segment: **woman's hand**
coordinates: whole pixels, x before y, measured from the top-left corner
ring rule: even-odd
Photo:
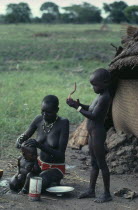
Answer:
[[[40,146],[40,144],[34,139],[28,139],[25,143],[24,141],[24,146],[30,147],[34,147],[39,148]]]
[[[27,135],[23,134],[17,138],[16,145],[17,148],[20,149],[23,142],[28,139]]]
[[[78,108],[80,104],[79,99],[76,100],[76,101],[71,98],[70,98],[66,100],[66,102],[69,106],[74,108],[77,109]]]

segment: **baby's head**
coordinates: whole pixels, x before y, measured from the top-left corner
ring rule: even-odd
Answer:
[[[109,86],[111,78],[110,74],[106,69],[100,68],[96,70],[90,77],[90,82],[93,87],[95,93],[99,94],[100,93],[104,92],[105,89]]]
[[[24,144],[26,143],[23,143],[21,147],[22,154],[26,160],[31,161],[35,161],[37,158],[37,148],[35,147],[29,147]]]

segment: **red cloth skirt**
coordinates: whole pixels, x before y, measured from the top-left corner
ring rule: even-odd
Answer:
[[[52,168],[52,169],[54,168],[59,169],[64,175],[65,173],[65,164],[64,163],[58,164],[47,163],[42,161],[38,158],[38,163],[42,171],[44,171]]]

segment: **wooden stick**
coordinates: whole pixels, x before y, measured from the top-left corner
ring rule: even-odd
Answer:
[[[69,94],[68,99],[70,99],[72,94],[74,94],[74,93],[76,90],[77,86],[76,85],[76,81],[74,85],[74,90]]]
[[[45,196],[41,196],[42,199],[46,199],[50,200],[57,201],[57,199],[55,199]]]

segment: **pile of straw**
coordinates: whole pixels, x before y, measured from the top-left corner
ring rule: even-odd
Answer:
[[[126,34],[123,38],[122,36],[122,44],[123,48],[122,52],[113,59],[109,66],[109,70],[113,76],[116,74],[118,75],[118,78],[121,74],[121,77],[126,76],[126,71],[129,72],[131,72],[130,77],[133,73],[136,77],[136,71],[138,71],[138,28],[130,26],[128,26],[126,30]]]

